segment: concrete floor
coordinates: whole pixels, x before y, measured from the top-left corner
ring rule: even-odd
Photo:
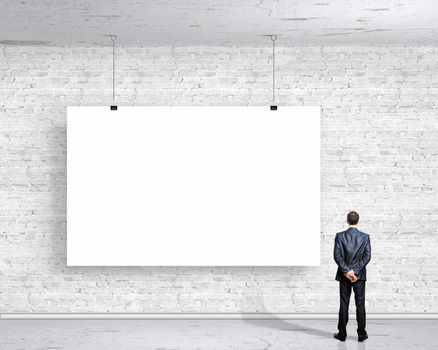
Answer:
[[[355,321],[349,323],[349,338],[343,343],[331,338],[337,326],[335,320],[280,320],[275,320],[0,320],[0,350],[35,349],[53,350],[58,349],[103,349],[107,350],[140,349],[169,350],[184,349],[252,350],[295,349],[303,350],[334,349],[350,350],[421,349],[438,349],[438,320],[369,320],[367,328],[370,338],[363,343],[358,343],[355,331],[356,325]]]

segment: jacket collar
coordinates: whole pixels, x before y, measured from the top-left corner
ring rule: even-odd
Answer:
[[[350,227],[347,229],[348,231],[353,230],[358,230],[358,228],[356,227]]]

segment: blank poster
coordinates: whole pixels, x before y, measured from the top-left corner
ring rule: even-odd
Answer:
[[[119,107],[116,112],[107,107],[84,107],[67,107],[67,265],[72,266],[286,266],[319,265],[320,257],[320,107],[279,107],[276,112],[264,107]]]

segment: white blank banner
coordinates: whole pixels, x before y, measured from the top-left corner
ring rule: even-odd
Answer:
[[[304,266],[319,265],[320,257],[320,109],[316,107],[281,107],[271,112],[268,107],[119,107],[118,111],[111,111],[109,107],[67,107],[67,265],[72,266]]]

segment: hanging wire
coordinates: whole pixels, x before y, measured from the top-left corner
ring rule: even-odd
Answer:
[[[275,43],[277,39],[277,35],[270,35],[270,36],[272,43],[272,101],[274,105],[275,103],[275,62]]]
[[[110,35],[110,36],[112,43],[112,90],[113,100],[115,103],[115,43],[117,39],[117,35]]]

